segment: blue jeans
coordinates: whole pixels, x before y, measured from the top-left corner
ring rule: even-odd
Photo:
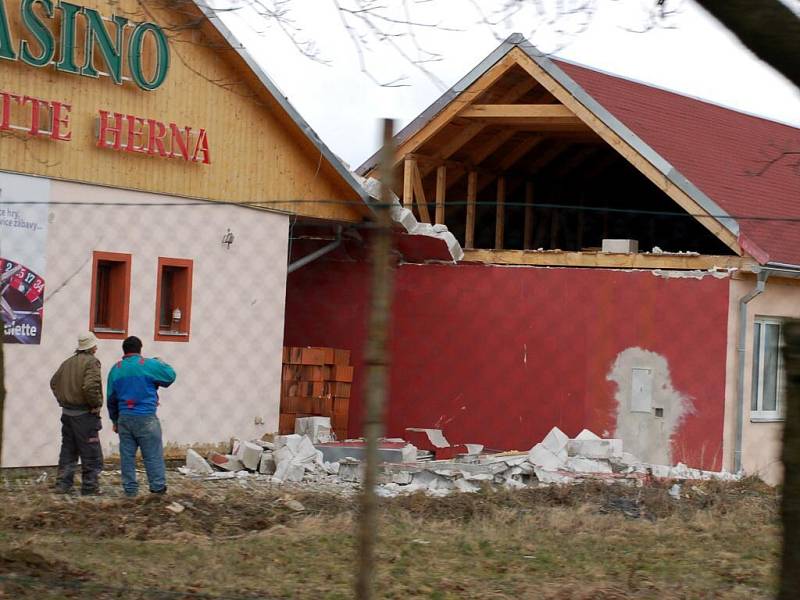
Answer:
[[[120,442],[121,474],[123,488],[127,496],[135,496],[138,492],[138,486],[135,461],[137,448],[141,450],[143,460],[146,472],[150,491],[156,493],[162,493],[166,488],[166,472],[163,453],[162,433],[160,423],[156,415],[128,415],[120,414],[117,424]]]

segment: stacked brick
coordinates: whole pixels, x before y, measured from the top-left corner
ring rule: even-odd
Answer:
[[[311,416],[323,416],[331,418],[331,424],[337,439],[346,439],[350,400],[353,377],[353,368],[350,364],[350,351],[323,347],[284,347],[283,352],[283,363],[279,431],[280,435],[294,433],[296,418]]]

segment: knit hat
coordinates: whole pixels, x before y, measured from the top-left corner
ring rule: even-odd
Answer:
[[[91,332],[87,332],[78,336],[78,342],[77,351],[86,351],[91,349],[97,346],[97,339],[95,335]]]

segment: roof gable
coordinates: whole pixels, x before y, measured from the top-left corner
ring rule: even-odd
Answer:
[[[129,61],[123,61],[121,84],[105,76],[92,77],[56,69],[52,64],[39,69],[20,60],[0,60],[1,91],[69,106],[70,139],[55,140],[31,131],[26,136],[26,114],[22,105],[13,117],[16,130],[1,132],[0,165],[4,170],[84,183],[207,200],[241,203],[310,217],[340,221],[359,221],[370,214],[362,188],[295,110],[215,15],[192,0],[176,0],[167,4],[148,0],[82,0],[81,5],[107,19],[116,13],[124,23],[121,54],[127,56],[135,23],[146,22],[157,24],[166,36],[169,50],[168,72],[162,83],[150,92],[125,80],[133,75]],[[192,147],[201,136],[209,149],[201,161],[183,158],[175,151],[172,123],[181,134],[183,145]],[[20,0],[6,0],[14,48],[28,35],[20,13]],[[78,6],[74,63],[84,65],[85,9]],[[146,72],[155,64],[154,45],[146,43],[140,59]],[[110,135],[124,138],[122,143],[101,143],[100,135],[108,121],[113,121]],[[46,26],[57,33],[62,17],[62,10],[45,19]],[[102,54],[95,50],[94,65],[97,71],[108,70]],[[147,141],[162,134],[159,144]],[[134,133],[129,136],[130,123],[134,123]],[[116,32],[121,26],[106,24]],[[120,124],[122,134],[113,133]],[[104,112],[111,116],[102,122]]]
[[[794,127],[739,112],[700,100],[564,62],[557,61],[558,66],[627,127],[724,210],[739,225],[739,240],[744,249],[761,262],[777,262],[800,265],[800,228],[796,223],[800,218],[800,171],[792,166],[791,156],[772,163],[787,148],[800,148],[800,130]]]
[[[800,264],[800,236],[784,223],[741,218],[756,215],[778,216],[799,212],[791,203],[800,196],[800,175],[773,167],[759,177],[748,175],[757,164],[758,151],[768,147],[769,141],[785,140],[799,133],[796,129],[611,76],[551,59],[541,54],[521,36],[515,34],[502,44],[485,60],[398,134],[399,157],[436,133],[430,129],[460,114],[484,91],[474,89],[494,70],[511,68],[509,61],[524,69],[602,138],[702,224],[738,254],[749,254],[761,262],[776,261]],[[362,175],[374,171],[375,158],[365,162],[359,170]],[[776,201],[765,211],[765,200],[777,195]]]

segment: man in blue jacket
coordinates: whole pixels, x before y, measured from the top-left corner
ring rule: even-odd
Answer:
[[[156,414],[158,403],[158,388],[170,386],[176,380],[176,373],[172,367],[159,359],[141,357],[142,343],[138,337],[132,336],[125,339],[122,345],[124,356],[110,369],[107,388],[109,415],[120,440],[120,448],[122,483],[126,496],[135,497],[138,491],[135,461],[137,448],[141,449],[142,456],[151,493],[162,494],[166,492],[166,472],[164,460],[161,426]]]

